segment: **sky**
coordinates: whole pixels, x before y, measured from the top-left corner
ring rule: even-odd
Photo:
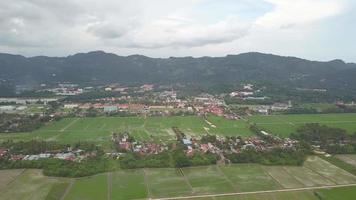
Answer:
[[[0,52],[33,56],[43,55],[52,56],[66,56],[81,52],[100,50],[121,55],[141,54],[153,57],[188,56],[224,56],[228,54],[236,54],[248,52],[259,52],[298,57],[314,60],[326,61],[336,59],[342,59],[348,62],[356,62],[356,1],[352,0],[59,0],[0,0]]]

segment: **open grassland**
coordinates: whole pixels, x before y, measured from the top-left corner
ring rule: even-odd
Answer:
[[[103,199],[114,200],[152,199],[172,197],[190,197],[203,195],[202,198],[191,198],[195,199],[257,199],[303,199],[312,200],[317,199],[312,191],[317,191],[323,195],[328,196],[329,190],[319,188],[352,185],[356,185],[356,177],[318,157],[314,156],[307,159],[304,165],[300,167],[290,166],[263,166],[256,164],[236,164],[221,166],[217,165],[177,169],[169,168],[122,170],[77,179],[52,178],[43,176],[40,170],[12,170],[0,171],[0,177],[3,183],[0,188],[0,200],[15,199],[57,200],[61,199],[68,200],[99,200]],[[215,197],[211,198],[204,195],[234,194],[239,192],[239,195]],[[356,198],[355,194],[350,192],[351,196]],[[335,189],[336,193],[340,190]],[[297,189],[299,191],[291,191]]]
[[[220,117],[210,117],[215,127],[211,127],[202,117],[192,116],[175,116],[173,117],[107,117],[85,118],[66,118],[56,122],[52,122],[37,130],[30,133],[22,133],[0,134],[0,141],[9,139],[18,140],[28,140],[33,139],[58,141],[62,143],[71,143],[79,141],[92,141],[94,142],[108,145],[112,132],[127,132],[139,140],[143,140],[166,141],[175,139],[175,134],[172,129],[173,125],[177,127],[186,135],[197,136],[209,133],[221,135],[237,135],[244,136],[252,134],[250,131],[246,122],[242,120],[231,120]]]
[[[282,137],[288,137],[291,133],[295,132],[297,128],[307,123],[317,123],[328,126],[338,128],[345,129],[349,134],[356,132],[356,114],[352,113],[348,114],[302,114],[280,115],[271,115],[267,116],[259,115],[250,116],[249,119],[250,122],[255,123],[261,128],[268,132]]]

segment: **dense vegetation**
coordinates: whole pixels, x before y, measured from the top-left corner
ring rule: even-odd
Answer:
[[[35,160],[31,161],[27,160],[13,161],[1,158],[0,159],[0,169],[24,169],[22,168],[31,169],[43,169],[43,173],[48,176],[69,177],[79,177],[88,176],[100,173],[114,170],[116,166],[112,164],[111,160],[104,158],[95,158],[86,160],[82,162],[76,162],[70,161],[51,158]]]
[[[337,98],[350,99],[355,96],[351,91],[356,91],[356,83],[354,78],[356,74],[356,65],[337,60],[326,62],[316,62],[290,57],[284,57],[267,54],[255,53],[248,53],[237,55],[229,55],[225,57],[208,57],[194,58],[190,57],[159,59],[137,55],[124,57],[98,51],[100,52],[81,53],[67,57],[36,57],[28,58],[20,56],[5,54],[0,54],[0,71],[5,72],[0,75],[0,79],[11,80],[13,85],[22,84],[30,86],[34,83],[47,83],[70,82],[88,85],[117,82],[118,80],[123,83],[132,84],[154,83],[159,84],[180,84],[193,85],[198,85],[199,90],[219,92],[228,92],[238,84],[246,81],[268,86],[264,93],[271,94],[278,100],[301,99],[307,99],[313,102],[322,101],[329,101]],[[304,88],[310,89],[317,88],[327,89],[326,93],[311,92],[295,89]],[[6,95],[11,93],[12,84],[0,87]],[[24,81],[31,80],[31,84]]]
[[[6,114],[2,113],[4,114],[0,114],[0,133],[9,132],[23,132],[32,131],[39,128],[45,122],[49,121],[51,117],[42,117],[38,115],[28,115],[10,114]]]
[[[254,150],[245,150],[240,153],[236,154],[227,154],[226,157],[233,163],[257,163],[265,165],[292,165],[299,166],[303,164],[309,152],[301,149],[296,150],[288,149],[275,148],[270,151],[259,152]]]
[[[175,167],[179,167],[198,166],[216,164],[217,160],[217,156],[213,154],[207,153],[206,154],[200,153],[195,153],[191,156],[187,156],[184,151],[184,146],[179,144],[174,150],[171,150],[160,154],[142,155],[133,153],[129,153],[124,156],[120,159],[120,166],[125,169],[136,168],[156,168]]]
[[[335,154],[348,153],[356,153],[356,133],[352,134],[348,134],[345,130],[338,128],[334,128],[322,125],[315,123],[307,124],[298,128],[296,132],[291,135],[291,137],[296,139],[302,141],[306,142],[312,145],[318,146],[322,149],[329,153]]]

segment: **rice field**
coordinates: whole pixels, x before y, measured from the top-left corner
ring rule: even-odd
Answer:
[[[248,118],[249,121],[256,124],[261,128],[268,132],[282,137],[288,137],[291,133],[295,132],[297,128],[307,123],[317,123],[328,126],[338,128],[345,129],[349,134],[356,132],[356,114],[352,113],[348,113],[346,114],[301,114],[279,115],[266,115],[268,116],[260,115],[255,115]]]
[[[236,135],[245,136],[253,134],[248,128],[248,124],[242,120],[231,120],[220,117],[213,116],[210,118],[212,122],[209,125],[202,117],[194,116],[176,116],[172,117],[107,117],[85,118],[66,118],[56,122],[52,122],[37,130],[30,133],[22,133],[0,134],[0,141],[9,139],[16,140],[28,140],[35,139],[53,141],[57,141],[63,143],[72,143],[80,141],[92,141],[101,144],[109,144],[112,132],[128,132],[138,140],[145,140],[164,141],[175,140],[175,134],[172,129],[173,125],[177,127],[186,135],[197,136],[209,133],[220,135]]]
[[[327,189],[307,189],[307,188],[323,186],[352,185],[356,184],[356,177],[318,157],[309,157],[302,167],[288,166],[263,166],[256,164],[235,164],[223,166],[217,165],[176,169],[171,168],[151,169],[120,170],[88,177],[72,179],[44,177],[40,170],[6,170],[0,171],[0,200],[14,199],[25,200],[31,199],[42,200],[79,200],[83,199],[92,200],[99,200],[103,199],[114,200],[153,199],[172,197],[190,197],[202,195],[209,195],[230,194],[231,196],[192,198],[190,199],[219,199],[223,200],[236,199],[254,199],[258,200],[273,199],[296,199],[317,200],[315,193],[321,194],[326,199],[331,199],[345,191],[347,197],[356,197],[355,191],[346,187]],[[255,192],[259,190],[259,194],[247,194],[244,192]],[[297,188],[301,191],[289,191]],[[238,195],[234,195],[230,193],[243,193]]]

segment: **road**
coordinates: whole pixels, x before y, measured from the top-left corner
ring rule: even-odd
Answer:
[[[244,192],[230,193],[218,194],[198,195],[191,196],[177,197],[159,198],[155,198],[157,199],[152,198],[149,200],[170,200],[189,199],[197,198],[212,197],[216,197],[229,196],[240,195],[257,194],[261,194],[279,192],[283,192],[302,191],[308,190],[323,189],[335,188],[351,186],[356,186],[356,182],[355,184],[347,184],[339,185],[327,186],[307,187],[302,188],[286,189],[272,190],[264,191]]]

